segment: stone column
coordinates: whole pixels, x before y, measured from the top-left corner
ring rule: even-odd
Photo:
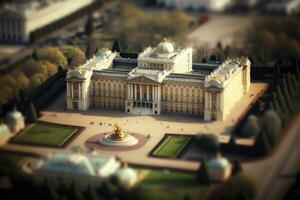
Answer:
[[[151,86],[152,90],[152,99],[150,100],[154,101],[154,86],[153,85]]]
[[[219,109],[219,93],[216,93],[216,110]]]
[[[87,96],[88,90],[87,92],[84,86],[85,83],[81,83],[80,86],[81,94],[82,94],[81,98],[84,99],[82,98],[87,98]]]
[[[149,95],[150,97],[149,92],[149,85],[147,85],[147,101],[149,101]]]
[[[157,86],[155,84],[154,89],[154,100],[157,101]]]
[[[161,101],[161,88],[162,87],[158,86],[158,101]]]
[[[125,99],[130,99],[130,86],[131,85],[127,84],[127,98]]]
[[[137,86],[138,85],[134,84],[134,100],[137,100]]]
[[[132,84],[129,84],[129,99],[132,99]]]
[[[70,91],[69,87],[69,83],[68,81],[66,86],[67,88],[67,97],[71,96],[69,95]]]
[[[212,109],[212,96],[210,91],[209,94],[209,109]]]
[[[78,94],[80,96],[78,96],[80,100],[82,97],[82,95],[80,91],[81,91],[81,83],[79,83],[78,86]]]
[[[142,90],[142,85],[141,84],[139,85],[140,89],[140,102],[143,98],[141,97],[143,97]]]
[[[133,97],[133,86],[134,85],[130,84],[130,98],[132,101]]]
[[[71,89],[71,98],[74,98],[74,91],[73,82],[70,83]]]

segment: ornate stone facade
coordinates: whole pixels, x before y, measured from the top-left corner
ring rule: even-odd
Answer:
[[[192,49],[188,48],[175,50],[172,44],[165,40],[156,47],[149,47],[139,54],[138,59],[129,59],[120,57],[118,53],[102,49],[97,52],[94,57],[89,60],[83,65],[74,70],[69,70],[67,74],[67,108],[75,110],[86,110],[91,106],[110,109],[121,109],[128,113],[139,115],[157,115],[163,113],[177,113],[193,115],[197,115],[204,118],[204,120],[222,120],[228,115],[235,104],[249,89],[250,83],[250,61],[246,58],[229,59],[225,61],[219,66],[212,67],[210,71],[205,73],[192,70]]]

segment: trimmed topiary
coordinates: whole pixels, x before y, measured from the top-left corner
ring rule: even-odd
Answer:
[[[201,149],[207,152],[212,153],[216,153],[219,149],[219,141],[218,137],[214,134],[201,134],[197,136],[196,140],[199,147]]]
[[[197,173],[197,179],[202,183],[206,183],[204,184],[210,183],[210,177],[208,168],[207,164],[205,160],[203,160],[200,164],[200,166]]]
[[[247,119],[243,126],[242,131],[242,136],[245,137],[250,137],[255,136],[260,132],[260,128],[257,117],[253,115],[249,115],[247,118]]]
[[[242,172],[243,171],[241,163],[239,159],[235,159],[237,160],[234,160],[232,168],[232,174],[233,176],[237,175],[237,174]]]
[[[216,194],[214,199],[223,200],[253,200],[256,198],[257,194],[257,188],[255,182],[249,177],[242,173],[239,173],[224,184],[221,188]]]
[[[259,134],[258,135],[252,148],[253,148],[254,155],[255,154],[260,156],[269,154],[271,151],[271,146],[264,132],[262,132]]]

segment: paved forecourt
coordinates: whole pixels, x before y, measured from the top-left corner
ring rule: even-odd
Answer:
[[[147,156],[158,143],[162,139],[166,133],[183,134],[213,133],[219,134],[227,137],[231,129],[241,115],[249,109],[249,106],[268,85],[261,83],[252,83],[248,94],[244,95],[240,101],[235,106],[232,113],[223,121],[206,122],[199,118],[184,116],[180,116],[180,114],[164,114],[157,116],[139,116],[127,114],[123,111],[104,110],[100,108],[92,108],[87,111],[83,112],[67,111],[65,104],[65,96],[63,95],[56,100],[53,104],[43,111],[43,115],[40,120],[54,123],[86,127],[65,149],[27,146],[12,144],[8,144],[2,148],[26,152],[31,152],[45,155],[50,152],[56,151],[69,150],[74,146],[80,146],[85,151],[89,151],[85,144],[86,141],[93,136],[98,134],[112,131],[114,123],[118,123],[125,131],[142,134],[146,137],[150,135],[149,140],[145,143],[143,147],[137,149],[122,151],[111,151],[100,149],[95,149],[100,153],[106,155],[116,155],[130,163],[153,166],[192,170],[197,170],[199,163],[195,162],[172,159],[166,159],[151,157]]]

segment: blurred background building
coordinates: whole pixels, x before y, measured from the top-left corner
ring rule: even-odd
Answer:
[[[196,10],[201,9],[206,10],[219,11],[224,10],[232,0],[157,0],[157,3],[165,6],[179,9],[191,9]]]
[[[14,1],[10,3],[5,3],[1,6],[0,11],[0,42],[11,43],[23,43],[29,42],[30,38],[30,33],[55,21],[67,16],[88,5],[94,1],[92,0],[82,0],[78,1],[66,0],[37,0],[25,1]]]
[[[281,14],[285,14],[290,15],[298,13],[300,10],[300,1],[298,0],[276,0],[272,1],[266,5],[266,11],[270,13]]]

